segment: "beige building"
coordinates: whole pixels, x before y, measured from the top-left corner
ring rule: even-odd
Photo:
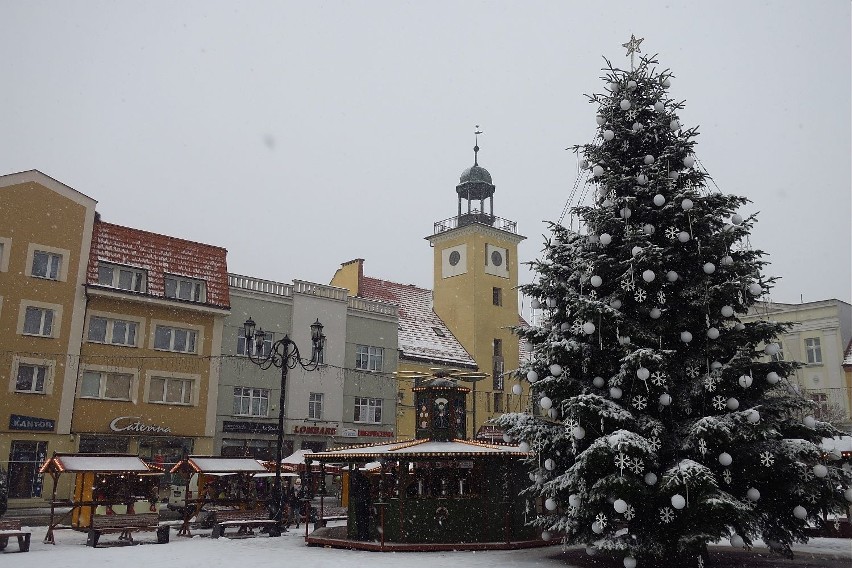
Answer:
[[[852,337],[852,305],[833,299],[797,304],[789,304],[770,302],[757,302],[747,314],[739,319],[745,322],[761,319],[794,325],[780,337],[781,353],[777,355],[788,361],[799,361],[802,365],[792,378],[807,395],[818,404],[818,418],[831,421],[849,430],[852,425],[852,389],[843,367],[844,353]]]
[[[95,200],[35,170],[0,176],[0,384],[5,392],[0,398],[0,467],[8,474],[10,506],[42,503],[43,481],[36,471],[46,457],[54,451],[73,451],[72,416],[86,306],[86,270],[95,216]]]

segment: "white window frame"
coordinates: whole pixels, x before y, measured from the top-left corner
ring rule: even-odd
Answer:
[[[806,358],[807,365],[819,365],[823,364],[821,349],[821,341],[819,337],[804,338]]]
[[[96,343],[114,346],[129,347],[139,347],[140,343],[140,337],[144,337],[144,319],[133,318],[120,315],[103,312],[92,312],[87,315],[85,340],[90,343]],[[131,324],[135,327],[135,335],[133,343],[121,342],[115,342],[115,328],[118,323],[124,323],[127,330]],[[95,319],[105,320],[105,336],[103,341],[91,338],[92,321]]]
[[[130,368],[121,368],[101,366],[91,366],[87,365],[81,369],[78,387],[78,398],[83,399],[117,401],[125,401],[136,402],[136,392],[138,389],[138,371]],[[118,376],[126,376],[130,378],[130,382],[127,398],[116,398],[106,396],[106,386],[111,377],[116,377]],[[87,373],[99,374],[99,383],[98,394],[94,396],[83,394],[83,385]]]
[[[382,416],[383,399],[379,398],[363,397],[355,397],[353,422],[358,423],[381,424]],[[376,415],[378,409],[378,418]]]
[[[24,299],[20,301],[18,317],[17,334],[28,337],[58,338],[62,322],[62,305]],[[27,308],[31,308],[43,310],[48,310],[53,312],[50,333],[29,333],[24,331],[26,319]],[[45,318],[43,314],[41,320],[40,331],[44,331]]]
[[[355,369],[365,371],[382,371],[383,367],[383,348],[374,346],[357,344],[356,347],[356,356]]]
[[[189,326],[176,322],[170,322],[153,320],[151,323],[151,330],[149,338],[151,349],[159,351],[164,351],[180,353],[196,354],[200,354],[200,346],[203,340],[202,328],[195,326]],[[194,334],[195,338],[194,343],[194,350],[178,350],[174,348],[176,335],[175,330],[184,332]],[[162,328],[170,330],[169,339],[169,348],[156,347],[156,337],[158,328]]]
[[[323,420],[323,411],[324,393],[309,392],[308,413],[308,420]]]
[[[53,390],[56,362],[55,360],[48,359],[14,356],[12,362],[12,366],[8,388],[9,393],[32,394],[47,395],[52,394]],[[45,367],[46,371],[43,386],[43,391],[21,390],[17,390],[17,379],[19,370],[22,365],[37,367]]]
[[[4,237],[0,236],[0,272],[8,272],[9,260],[11,253],[12,239],[8,237]]]
[[[70,261],[70,250],[52,247],[36,243],[29,243],[25,271],[25,276],[47,280],[66,282],[68,273],[68,265]],[[56,278],[49,277],[49,273],[45,276],[37,275],[33,273],[33,269],[36,252],[44,253],[61,257],[57,269]]]
[[[202,303],[206,303],[206,281],[196,278],[175,275],[166,273],[164,276],[163,293],[166,298]],[[173,281],[175,286],[174,295],[169,295],[168,291],[169,285],[169,281]],[[181,294],[186,287],[189,287],[189,297],[182,297]]]
[[[122,265],[100,260],[98,260],[98,277],[97,284],[99,285],[137,293],[147,293],[147,271],[143,269],[129,266]],[[121,285],[121,280],[122,272],[130,273],[131,277],[131,284],[129,288]],[[108,283],[101,280],[101,269],[111,269],[110,280]]]
[[[257,387],[234,386],[234,406],[238,408],[233,409],[233,416],[264,417],[269,417],[269,402],[271,390]],[[242,412],[242,401],[248,401],[248,412]],[[254,401],[258,401],[258,412],[254,412]]]
[[[145,401],[151,404],[169,405],[178,406],[197,406],[199,402],[201,375],[160,371],[149,371],[146,375],[143,397]],[[170,402],[163,399],[168,390],[168,384],[173,381],[185,381],[182,390],[181,402]],[[154,400],[153,384],[155,380],[164,380],[163,391]],[[183,400],[188,392],[190,401],[185,403]]]
[[[256,353],[256,344],[254,339],[247,342],[244,335],[245,331],[243,326],[238,326],[236,354],[240,356],[248,357],[246,350],[247,345],[252,355],[258,355],[261,357],[267,357],[271,352],[271,348],[273,341],[273,332],[264,332],[264,338],[262,350],[260,354]]]

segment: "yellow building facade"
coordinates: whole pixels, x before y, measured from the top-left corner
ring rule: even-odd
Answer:
[[[0,398],[0,466],[8,476],[10,502],[23,506],[42,503],[43,481],[36,471],[49,453],[73,451],[75,443],[71,427],[79,356],[86,304],[84,289],[96,201],[40,172],[33,170],[0,177],[0,384],[5,392]]]

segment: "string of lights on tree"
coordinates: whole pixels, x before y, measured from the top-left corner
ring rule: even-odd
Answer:
[[[545,539],[560,538],[566,544],[584,544],[589,554],[603,553],[622,558],[625,568],[656,565],[704,566],[708,544],[728,538],[734,547],[747,547],[762,538],[772,550],[790,556],[792,542],[806,540],[809,525],[822,526],[831,515],[842,515],[852,499],[852,472],[819,447],[822,439],[842,434],[831,425],[813,418],[813,403],[803,398],[788,378],[798,365],[771,358],[779,352],[778,336],[789,326],[769,321],[742,322],[740,318],[772,287],[774,279],[763,276],[764,252],[750,248],[747,238],[757,219],[738,213],[749,200],[707,188],[709,177],[695,159],[697,128],[683,125],[677,115],[685,106],[670,97],[673,73],[658,69],[655,57],[640,56],[635,67],[633,58],[642,40],[633,37],[626,45],[632,66],[626,71],[606,62],[603,92],[588,96],[596,108],[597,135],[591,143],[573,148],[581,155],[582,194],[591,187],[592,204],[578,204],[570,210],[582,223],[577,230],[552,223],[542,258],[532,263],[538,281],[520,288],[544,314],[540,324],[518,329],[534,350],[531,362],[522,370],[544,416],[512,412],[499,419],[507,441],[519,441],[522,451],[534,450],[527,494],[542,499],[545,512],[533,520]]]

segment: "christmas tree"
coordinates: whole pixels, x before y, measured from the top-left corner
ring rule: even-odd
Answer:
[[[592,143],[574,148],[582,155],[587,186],[595,188],[592,204],[573,208],[582,230],[572,231],[554,222],[541,260],[532,263],[539,280],[521,289],[543,307],[542,324],[517,330],[533,346],[533,360],[521,371],[529,381],[539,417],[528,413],[507,414],[498,420],[510,438],[533,450],[530,495],[542,498],[543,512],[533,522],[544,530],[541,536],[623,557],[624,566],[703,566],[707,544],[728,538],[733,546],[748,546],[760,538],[776,551],[790,556],[791,543],[805,540],[808,525],[822,526],[824,517],[844,513],[852,498],[850,475],[819,448],[822,438],[840,434],[833,426],[813,419],[811,406],[786,379],[797,365],[774,358],[785,325],[766,321],[743,323],[737,318],[771,288],[774,279],[763,276],[764,252],[750,248],[748,238],[756,218],[737,213],[749,200],[708,188],[709,177],[694,158],[697,129],[682,125],[677,114],[685,106],[669,97],[671,72],[658,69],[656,58],[641,56],[634,68],[633,57],[641,40],[630,39],[631,70],[618,69],[606,61],[604,92],[588,97],[597,108],[598,135]]]

